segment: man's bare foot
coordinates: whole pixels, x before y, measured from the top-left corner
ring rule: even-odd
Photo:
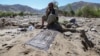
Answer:
[[[42,25],[39,27],[40,29],[44,28],[44,25]]]

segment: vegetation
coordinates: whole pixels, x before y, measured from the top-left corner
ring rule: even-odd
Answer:
[[[17,15],[22,16],[26,15],[23,13],[25,12],[21,12]]]
[[[76,11],[73,11],[70,5],[69,6],[69,11],[65,11],[65,10],[62,11],[64,16],[71,16],[84,17],[96,17],[94,18],[100,17],[100,8],[94,7],[90,7],[92,6],[87,5],[81,8]]]
[[[100,9],[95,7],[85,6],[83,7],[82,8],[77,10],[76,15],[77,16],[90,17],[100,17]]]
[[[31,15],[33,14],[21,12],[17,13],[11,12],[0,12],[0,17],[11,17],[20,16]]]
[[[77,11],[74,11],[72,7],[71,9],[71,5],[69,3],[68,8],[69,8],[68,11],[67,11],[63,9],[64,10],[60,10],[58,9],[58,10],[60,14],[60,15],[69,16],[74,17],[72,16],[83,17],[89,17],[90,19],[90,17],[94,18],[92,17],[96,18],[99,17],[100,19],[100,8],[95,7],[87,5],[78,9]],[[17,13],[9,12],[2,12],[1,10],[0,15],[0,17],[9,17],[22,16],[29,15],[33,15],[33,14],[21,12]],[[56,8],[58,8],[58,3],[56,1],[52,2],[54,3]],[[36,13],[36,15],[37,15],[37,14]]]
[[[0,12],[0,17],[6,17],[10,16],[11,17],[16,16],[16,14],[12,12]]]
[[[68,12],[68,16],[74,16],[75,14],[75,13],[72,8],[70,4],[68,5],[69,11]]]
[[[53,3],[55,8],[58,9],[59,9],[58,6],[58,2],[54,0]]]

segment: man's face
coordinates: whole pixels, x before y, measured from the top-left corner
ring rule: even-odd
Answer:
[[[53,9],[53,4],[50,4],[48,5],[49,9]]]

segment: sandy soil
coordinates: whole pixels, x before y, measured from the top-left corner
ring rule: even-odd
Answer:
[[[99,35],[100,31],[100,18],[96,19],[94,18],[90,19],[84,18],[86,19],[82,18],[78,18],[77,21],[79,25],[80,23],[80,27],[76,28],[79,30],[80,29],[88,30],[92,27],[95,28],[96,25],[96,29],[95,30],[99,31],[98,32],[90,31],[87,32],[91,35],[91,37],[87,39],[91,40],[94,44],[94,47],[92,48],[90,48],[86,51],[84,51],[83,47],[84,47],[81,42],[82,40],[81,35],[80,37],[80,32],[71,33],[73,32],[71,32],[70,36],[66,36],[63,34],[59,32],[55,38],[48,51],[46,51],[40,50],[36,48],[26,44],[25,43],[36,36],[36,34],[37,34],[43,29],[35,29],[32,31],[23,32],[17,31],[17,28],[11,29],[1,29],[0,32],[0,56],[100,56],[100,33]],[[69,17],[60,17],[60,22],[64,21],[65,20],[70,20],[66,18],[71,18]],[[33,16],[32,20],[34,18]],[[36,16],[35,19],[37,18]]]

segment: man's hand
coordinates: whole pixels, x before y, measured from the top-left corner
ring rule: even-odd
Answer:
[[[50,13],[51,12],[49,8],[47,8],[46,13],[47,18],[48,17]]]

